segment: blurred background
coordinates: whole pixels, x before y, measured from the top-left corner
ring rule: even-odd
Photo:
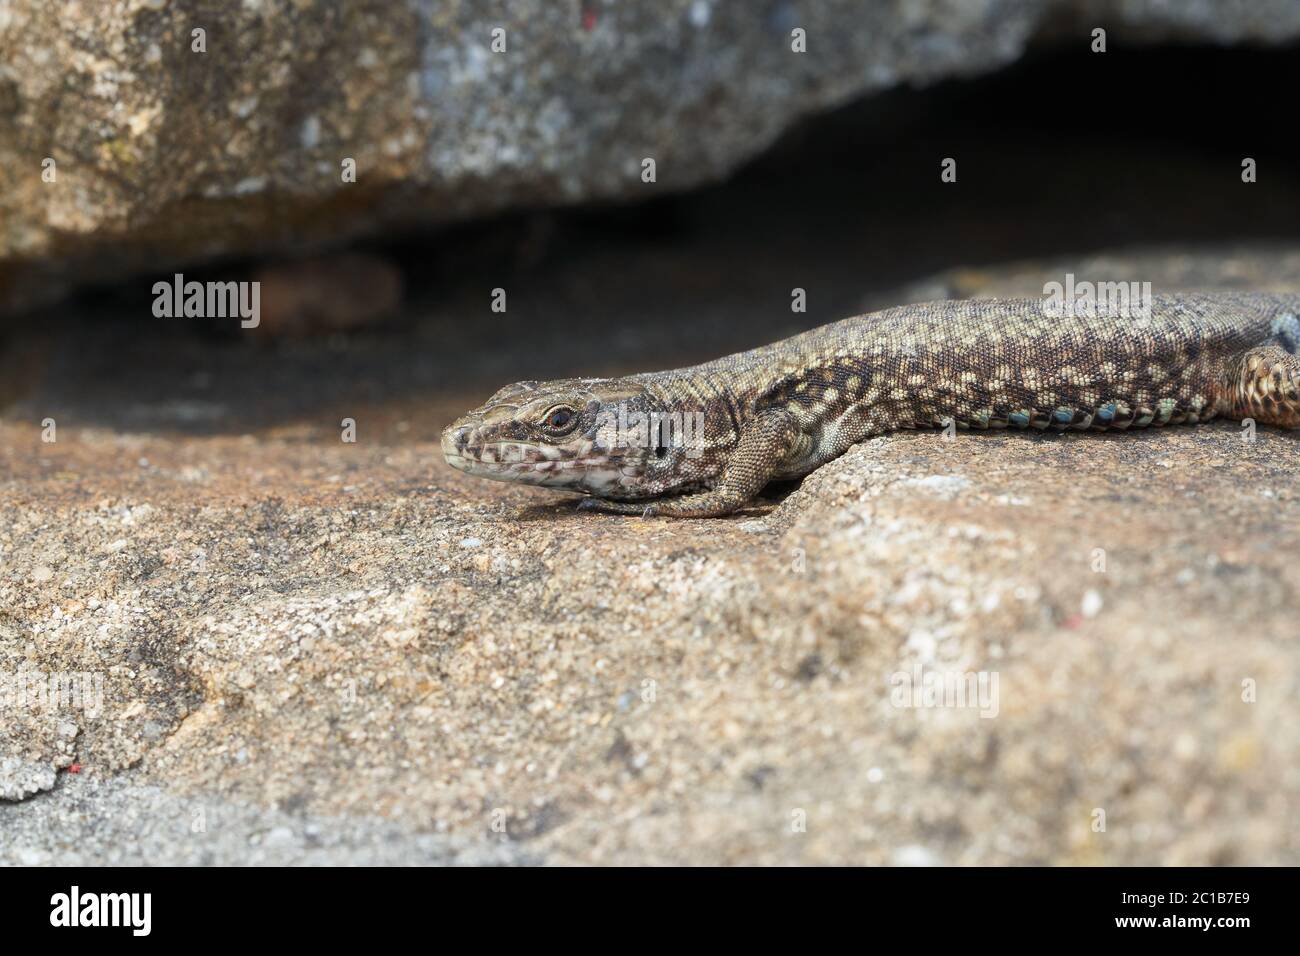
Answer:
[[[852,314],[923,299],[1037,293],[1066,274],[1177,289],[1300,290],[1300,174],[1294,116],[1300,8],[1293,0],[878,0],[389,2],[0,0],[0,667],[107,675],[107,716],[11,712],[0,736],[0,859],[21,862],[466,862],[1295,863],[1297,809],[1296,690],[1294,454],[1273,435],[1247,460],[1231,431],[1085,445],[1000,435],[951,455],[910,435],[847,459],[757,519],[654,524],[581,516],[545,491],[475,482],[444,467],[436,444],[441,427],[509,381],[673,368],[759,345]],[[920,662],[964,671],[1001,667],[1009,697],[997,721],[923,720],[889,709],[886,675]],[[154,315],[154,283],[260,281],[262,321]],[[1271,680],[1268,703],[1241,710],[1242,675]],[[1092,827],[1094,807],[1120,808],[1109,841]],[[1148,581],[1181,581],[1168,609],[1146,592]],[[1093,549],[1116,555],[1116,575],[1092,576]],[[793,808],[809,811],[815,825],[789,839]],[[195,830],[196,809],[226,822]],[[815,573],[791,575],[795,552]]]

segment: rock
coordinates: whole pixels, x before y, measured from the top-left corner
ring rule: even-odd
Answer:
[[[442,465],[437,440],[443,423],[501,383],[493,372],[451,394],[443,374],[466,363],[459,349],[444,349],[426,392],[389,376],[390,393],[366,386],[356,443],[339,442],[333,406],[261,428],[265,409],[308,393],[323,376],[319,353],[205,349],[122,323],[113,332],[119,355],[155,355],[159,401],[188,387],[194,353],[233,404],[228,433],[141,426],[129,403],[105,401],[118,370],[97,365],[96,339],[78,337],[43,386],[0,416],[0,671],[102,674],[103,708],[7,706],[0,728],[0,779],[10,800],[54,788],[0,811],[0,863],[40,851],[61,864],[89,863],[107,845],[115,864],[353,862],[1052,864],[1295,864],[1300,857],[1294,806],[1300,798],[1295,594],[1300,593],[1300,463],[1293,436],[1262,428],[1248,444],[1231,422],[1126,435],[900,434],[864,441],[790,491],[735,519],[674,522],[575,512],[571,498],[471,478]],[[983,273],[979,288],[1031,295],[1056,272],[1146,276],[1164,289],[1255,281],[1300,290],[1300,249],[1223,249],[1100,255]],[[62,400],[58,443],[42,448],[38,423],[53,394]],[[563,337],[584,364],[607,347],[599,336]],[[64,590],[30,578],[55,553]],[[404,368],[412,344],[399,338],[383,369]],[[700,320],[692,310],[673,320],[693,332]],[[973,281],[946,273],[927,285]],[[56,774],[76,757],[82,773]]]
[[[210,796],[199,799],[180,797],[138,780],[139,774],[127,773],[109,780],[72,776],[52,795],[0,809],[5,825],[0,831],[0,865],[71,865],[75,862],[114,866],[167,859],[177,865],[521,865],[541,862],[535,852],[517,844],[489,844],[467,837],[431,834],[412,835],[408,827],[369,812],[344,819],[305,816],[300,810],[256,807],[224,801]]]
[[[31,663],[20,651],[21,643],[0,625],[0,801],[19,801],[55,787],[57,771],[71,764],[78,724],[69,717],[70,709],[62,705],[73,701],[71,675],[50,672]],[[94,710],[92,695],[80,693],[85,685],[78,682],[76,697],[81,706]]]
[[[1288,0],[1236,4],[1038,0],[1025,2],[920,0],[890,5],[844,0],[802,6],[783,0],[754,5],[692,0],[580,5],[518,0],[507,11],[449,0],[335,5],[325,0],[260,0],[223,6],[219,18],[200,0],[51,4],[44,0],[9,0],[0,11],[0,308],[47,297],[69,283],[171,268],[224,256],[301,250],[398,227],[440,223],[512,209],[612,198],[639,199],[716,180],[757,154],[800,118],[893,87],[987,72],[1015,60],[1038,34],[1084,44],[1093,24],[1105,23],[1114,41],[1284,42],[1300,35],[1300,8]],[[656,182],[641,181],[646,158],[656,160]],[[805,31],[807,53],[791,49],[795,30]]]
[[[0,800],[18,801],[39,792],[51,789],[55,782],[55,771],[49,766],[42,764],[20,760],[14,757],[0,757]]]
[[[933,852],[923,846],[915,845],[900,847],[894,854],[890,861],[892,865],[899,866],[927,867],[939,865],[941,861],[937,858]]]

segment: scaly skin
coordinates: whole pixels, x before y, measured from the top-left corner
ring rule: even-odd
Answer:
[[[1300,427],[1300,295],[1226,294],[1154,296],[1150,317],[1050,317],[1039,299],[963,300],[905,306],[837,322],[777,343],[686,369],[608,379],[577,379],[510,385],[445,430],[441,443],[449,464],[473,475],[587,492],[583,506],[625,513],[694,517],[727,515],[750,502],[771,479],[804,476],[865,438],[899,429],[955,424],[958,429],[1017,428],[1099,430],[1203,422],[1222,415],[1287,428]],[[636,430],[636,414],[695,415],[698,432]]]

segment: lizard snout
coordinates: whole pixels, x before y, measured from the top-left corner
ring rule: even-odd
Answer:
[[[449,442],[452,448],[458,453],[462,453],[467,445],[469,437],[472,432],[472,426],[466,425],[452,425],[444,434],[444,445]]]
[[[445,428],[441,436],[441,448],[448,463],[455,466],[458,461],[467,457],[466,453],[469,442],[474,430],[472,425],[455,423]]]

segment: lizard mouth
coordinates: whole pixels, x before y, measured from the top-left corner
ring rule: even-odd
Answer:
[[[547,445],[519,441],[479,440],[472,426],[452,426],[443,432],[441,446],[446,461],[451,467],[476,477],[579,491],[606,496],[629,492],[634,488],[642,470],[636,459],[620,450],[610,450],[598,446],[590,439],[579,437],[564,445]]]

